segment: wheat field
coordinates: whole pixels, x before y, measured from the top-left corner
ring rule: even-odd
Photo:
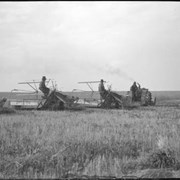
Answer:
[[[163,106],[159,107],[141,107],[137,109],[129,110],[116,110],[88,109],[81,111],[18,111],[14,114],[0,114],[0,178],[52,178],[75,177],[91,176],[116,177],[128,176],[147,177],[161,176],[172,177],[180,177],[179,171],[180,167],[180,109],[178,106],[174,107],[168,107]]]

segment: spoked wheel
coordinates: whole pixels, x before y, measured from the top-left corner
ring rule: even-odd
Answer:
[[[151,104],[152,97],[150,92],[148,91],[143,93],[142,92],[141,100],[141,104],[145,106],[146,106]]]

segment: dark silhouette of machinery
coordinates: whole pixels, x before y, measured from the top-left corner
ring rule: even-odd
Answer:
[[[156,104],[156,98],[153,99],[152,96],[151,92],[147,89],[145,88],[141,88],[140,85],[135,89],[135,92],[132,91],[132,87],[131,90],[127,92],[126,96],[121,95],[116,92],[111,91],[110,89],[108,90],[104,89],[104,91],[100,94],[102,99],[100,105],[99,103],[99,107],[106,108],[128,108],[136,106],[148,106],[148,105],[152,106]]]

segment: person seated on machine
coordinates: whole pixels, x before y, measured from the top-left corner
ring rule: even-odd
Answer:
[[[47,87],[46,86],[45,82],[46,84],[46,77],[44,76],[43,75],[42,80],[39,85],[39,89],[43,92],[45,98],[47,98],[50,92],[50,89]]]

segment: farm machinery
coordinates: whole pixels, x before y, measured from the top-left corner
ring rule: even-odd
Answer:
[[[52,82],[52,86],[53,85],[48,96],[47,97],[42,94],[38,89],[36,84],[37,84],[41,83],[39,81],[23,82],[18,83],[21,84],[25,84],[30,86],[33,90],[34,91],[26,91],[24,92],[23,90],[13,89],[11,92],[16,95],[15,98],[10,98],[9,101],[9,105],[14,108],[17,109],[28,109],[47,110],[59,110],[75,108],[78,106],[76,102],[77,102],[78,98],[74,98],[76,97],[66,95],[56,89],[56,87],[53,81],[51,79],[47,81],[47,85],[50,82]]]
[[[90,98],[89,96],[88,98],[86,93],[84,97],[82,97],[82,92],[78,94],[77,91],[74,95],[73,92],[64,92],[58,91],[55,84],[53,80],[50,79],[46,81],[47,86],[51,81],[52,87],[50,88],[50,92],[47,97],[42,95],[44,94],[38,90],[37,85],[41,82],[39,81],[22,82],[18,84],[23,84],[31,86],[31,91],[29,91],[14,89],[10,92],[15,96],[8,99],[9,106],[10,106],[16,109],[26,109],[49,110],[53,110],[76,109],[82,109],[86,107],[110,109],[115,108],[119,109],[126,108],[131,108],[139,106],[153,106],[156,102],[156,98],[153,98],[151,93],[148,89],[144,88],[138,88],[136,95],[136,99],[132,99],[133,96],[131,91],[128,91],[124,96],[118,92],[111,91],[111,87],[108,88],[108,90],[104,89],[104,92],[100,94],[92,88],[91,83],[100,83],[100,81],[96,81],[80,82],[79,83],[86,83],[91,90]]]
[[[136,92],[136,98],[133,98],[133,94],[132,91],[129,91],[125,94],[127,95],[122,95],[117,92],[111,91],[111,87],[107,90],[104,89],[103,93],[100,93],[101,98],[102,99],[97,101],[97,107],[102,108],[108,109],[115,108],[121,109],[124,108],[131,108],[141,106],[154,106],[156,103],[156,98],[154,98],[153,99],[152,94],[148,89],[139,87]],[[87,82],[79,82],[82,83],[86,83],[92,91],[92,95],[94,91],[90,85],[92,83],[100,83],[100,81],[91,81]]]
[[[141,91],[138,92],[138,95],[135,101],[132,100],[132,92],[130,91],[128,91],[126,95],[121,95],[115,92],[111,91],[106,91],[102,101],[99,106],[103,108],[128,108],[140,106],[154,106],[156,102],[156,98],[153,99],[152,96],[151,92],[147,89],[146,88],[142,88]]]

